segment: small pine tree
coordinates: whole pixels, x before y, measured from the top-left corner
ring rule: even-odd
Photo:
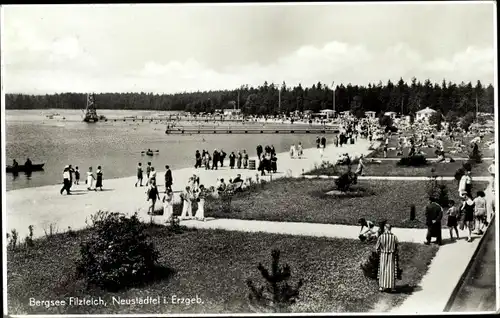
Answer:
[[[338,190],[342,192],[346,192],[349,191],[352,184],[355,184],[355,175],[350,171],[350,167],[349,165],[349,170],[341,175],[335,180],[335,184],[336,184]]]
[[[427,194],[429,198],[434,198],[436,203],[440,205],[444,208],[448,207],[449,201],[449,192],[447,187],[444,183],[440,182],[437,181],[437,177],[435,176],[431,176],[428,183],[427,188]]]
[[[271,273],[260,263],[257,268],[267,283],[259,288],[257,288],[251,280],[247,280],[247,285],[250,290],[248,297],[251,305],[258,308],[263,311],[281,312],[285,312],[289,311],[289,307],[296,302],[299,296],[299,291],[303,284],[302,278],[299,280],[295,287],[288,284],[288,281],[291,277],[291,272],[290,268],[286,263],[282,268],[279,264],[280,252],[279,250],[273,250],[271,254],[272,258]]]
[[[366,277],[372,279],[377,279],[378,274],[379,262],[379,255],[377,252],[373,251],[372,252],[366,261],[361,264],[361,268],[365,276]]]

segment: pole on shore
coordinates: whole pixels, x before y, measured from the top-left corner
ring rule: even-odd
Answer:
[[[332,81],[332,100],[334,115],[335,115],[336,102],[335,97],[336,97],[335,95],[336,89],[334,85],[334,81]]]

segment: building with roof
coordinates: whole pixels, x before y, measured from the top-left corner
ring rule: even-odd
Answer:
[[[428,121],[431,115],[432,116],[435,112],[436,114],[436,111],[428,107],[416,112],[416,118],[414,118],[418,121]]]

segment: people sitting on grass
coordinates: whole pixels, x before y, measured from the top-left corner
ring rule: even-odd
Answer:
[[[343,153],[345,154],[341,154],[337,160],[337,164],[342,165],[350,165],[351,161],[351,159],[348,153]]]
[[[364,218],[360,218],[357,223],[361,225],[361,227],[359,235],[359,239],[362,241],[371,241],[377,238],[378,238],[379,234],[380,228],[377,226],[371,221],[367,220]]]
[[[448,209],[446,214],[447,216],[447,227],[449,228],[450,238],[451,240],[455,239],[453,237],[453,231],[455,231],[457,241],[459,239],[460,239],[458,230],[457,225],[458,227],[458,220],[460,216],[460,211],[459,207],[456,206],[454,201],[450,199],[449,204],[450,208]]]
[[[216,185],[216,190],[220,193],[225,191],[227,186],[223,178],[219,179]]]

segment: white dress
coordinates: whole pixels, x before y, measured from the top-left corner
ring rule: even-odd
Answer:
[[[94,179],[93,174],[93,173],[89,171],[88,173],[87,171],[87,186],[88,188],[92,188]]]
[[[168,223],[169,222],[170,222],[172,218],[173,214],[173,197],[169,197],[168,194],[166,197],[165,195],[163,202],[164,217]]]
[[[183,205],[181,216],[181,218],[192,218],[192,211],[191,194],[187,192],[184,192]]]
[[[204,213],[204,206],[205,202],[204,193],[200,193],[199,196],[198,208],[195,215],[195,219],[202,220],[206,219],[205,218]]]

